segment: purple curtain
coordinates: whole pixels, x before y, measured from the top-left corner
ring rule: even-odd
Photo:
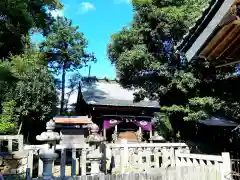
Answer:
[[[122,122],[118,120],[113,120],[115,119],[111,120],[104,120],[104,124],[103,125],[104,129],[106,129],[106,130],[111,128],[120,123]]]
[[[135,124],[143,129],[143,130],[150,131],[152,130],[152,126],[151,122],[145,121],[134,121]]]

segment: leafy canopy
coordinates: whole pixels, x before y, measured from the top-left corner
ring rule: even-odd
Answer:
[[[20,123],[20,119],[43,120],[48,120],[54,116],[56,112],[57,97],[56,92],[55,85],[53,77],[49,71],[44,60],[45,59],[44,55],[36,51],[32,51],[30,52],[25,52],[24,54],[13,56],[11,57],[10,61],[5,61],[0,64],[0,72],[3,73],[9,72],[7,76],[1,77],[1,81],[5,86],[7,90],[0,90],[5,93],[1,95],[2,99],[1,98],[2,108],[3,106],[1,117],[15,123],[18,125]],[[13,112],[9,110],[8,106],[15,108]],[[9,115],[10,116],[6,116],[5,110]],[[5,71],[1,71],[3,68]]]
[[[123,86],[129,88],[134,87],[139,90],[135,95],[135,100],[139,101],[146,97],[150,99],[159,101],[162,110],[168,114],[172,123],[176,120],[192,120],[196,121],[207,118],[211,116],[223,116],[229,119],[238,120],[240,116],[239,91],[239,78],[232,77],[236,69],[232,66],[224,67],[220,69],[216,69],[211,62],[201,59],[196,59],[195,61],[187,62],[184,57],[180,57],[174,53],[174,47],[181,39],[186,32],[189,26],[193,24],[196,18],[201,14],[201,10],[208,5],[206,0],[199,1],[195,0],[182,0],[178,1],[174,0],[167,1],[153,0],[133,0],[133,6],[135,13],[132,23],[117,33],[112,35],[111,41],[108,47],[108,56],[111,62],[115,64],[120,81]]]
[[[46,37],[46,41],[42,42],[41,46],[41,50],[46,53],[49,57],[49,60],[50,68],[52,68],[57,72],[62,70],[62,68],[63,68],[68,71],[82,67],[90,58],[94,58],[94,56],[92,56],[86,52],[87,45],[87,41],[84,37],[83,33],[82,33],[78,31],[79,27],[75,26],[72,25],[72,22],[64,17],[58,17],[54,23],[50,26],[50,32]]]
[[[26,0],[4,0],[0,2],[0,59],[8,57],[12,54],[14,55],[16,54],[23,53],[24,46],[29,42],[29,32],[33,32],[38,31],[43,33],[44,35],[48,33],[49,29],[49,25],[53,22],[53,18],[49,12],[49,10],[54,10],[62,7],[61,3],[57,0],[36,0],[32,1]]]

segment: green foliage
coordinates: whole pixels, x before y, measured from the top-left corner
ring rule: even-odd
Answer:
[[[173,0],[169,1],[149,0],[133,0],[133,6],[135,13],[134,18],[131,26],[125,27],[118,33],[112,35],[111,43],[108,46],[108,55],[111,62],[115,64],[121,84],[125,87],[133,87],[140,89],[135,95],[137,101],[144,99],[146,97],[150,99],[159,101],[162,110],[170,116],[177,113],[181,119],[182,118],[189,115],[193,118],[194,108],[189,105],[189,99],[196,97],[196,89],[201,82],[200,78],[196,76],[197,72],[194,72],[187,62],[182,62],[175,56],[173,47],[182,37],[190,25],[194,22],[195,18],[201,14],[201,9],[207,5],[207,0],[198,1],[194,0],[185,0],[177,1]],[[193,102],[195,98],[190,101]]]
[[[46,37],[46,41],[42,42],[41,46],[41,50],[49,55],[49,59],[50,67],[57,71],[62,71],[63,68],[67,71],[76,69],[81,67],[86,64],[89,60],[94,60],[94,56],[89,55],[91,54],[86,53],[87,41],[84,37],[83,33],[79,32],[77,26],[73,26],[71,21],[63,17],[58,17],[56,21],[50,26],[50,32]]]
[[[56,112],[56,107],[57,99],[55,85],[53,80],[53,76],[52,76],[44,63],[44,56],[40,53],[36,52],[34,53],[30,52],[30,53],[23,54],[18,56],[13,56],[11,59],[11,69],[15,76],[19,80],[13,92],[9,97],[13,98],[18,104],[18,111],[20,115],[25,116],[29,116],[35,119],[41,120],[45,120],[54,116]]]
[[[17,129],[17,117],[14,111],[15,105],[16,107],[16,102],[13,100],[3,103],[3,109],[1,114],[0,115],[0,134],[12,134],[16,133]]]
[[[50,32],[47,36],[45,41],[41,44],[41,50],[47,54],[49,58],[49,63],[50,67],[57,73],[61,72],[62,76],[61,81],[62,81],[61,88],[61,107],[60,111],[62,114],[64,109],[65,93],[65,80],[66,72],[75,70],[80,68],[84,66],[87,62],[91,61],[95,61],[94,55],[86,53],[87,42],[82,33],[78,32],[78,27],[73,26],[71,21],[67,19],[62,17],[58,17],[56,21],[51,25]]]
[[[224,67],[216,69],[212,63],[207,60],[199,58],[187,63],[184,57],[179,58],[174,52],[174,46],[179,42],[190,26],[194,23],[195,19],[201,14],[201,10],[208,5],[208,0],[197,1],[195,0],[182,0],[178,1],[174,0],[133,0],[133,7],[135,11],[133,22],[128,27],[124,27],[121,31],[113,35],[108,46],[108,56],[111,62],[115,64],[120,82],[124,87],[129,88],[134,87],[139,90],[135,95],[135,100],[140,101],[146,97],[152,100],[157,100],[161,107],[161,111],[165,113],[170,119],[171,126],[174,128],[175,137],[183,121],[193,121],[204,120],[211,116],[224,117],[232,120],[239,121],[240,115],[240,95],[239,78],[232,76],[236,69],[232,66]]]
[[[1,99],[3,110],[1,116],[2,122],[7,122],[2,124],[2,126],[7,126],[12,127],[11,124],[7,123],[8,120],[14,121],[14,126],[21,124],[20,119],[22,120],[26,119],[30,120],[48,120],[53,117],[56,113],[57,96],[53,77],[49,71],[44,60],[45,58],[43,54],[35,51],[31,51],[29,52],[25,52],[24,54],[12,56],[9,61],[5,61],[0,64],[0,72],[4,73],[8,72],[8,75],[3,77],[0,82],[5,85],[4,89],[0,89],[4,94],[1,95]],[[14,108],[14,111],[10,111],[10,108]],[[0,130],[4,130],[4,127],[0,129]],[[2,133],[6,132],[4,131],[0,131]]]
[[[62,8],[62,6],[58,0],[36,0],[32,1],[26,0],[4,0],[0,2],[0,59],[8,57],[12,54],[16,54],[23,53],[23,49],[25,45],[29,43],[29,31],[34,32],[36,31],[43,32],[43,34],[47,34],[49,30],[49,24],[53,23],[53,18],[50,13],[47,12],[47,10],[53,10],[57,8]]]
[[[166,115],[161,113],[157,113],[155,117],[157,120],[156,125],[158,128],[159,134],[163,136],[165,139],[166,140],[171,140],[171,138],[173,135],[173,130],[169,117]]]

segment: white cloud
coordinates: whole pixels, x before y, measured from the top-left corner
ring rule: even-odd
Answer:
[[[50,11],[51,15],[55,18],[57,17],[61,17],[65,15],[64,14],[63,10],[52,10],[54,11]]]
[[[82,2],[80,5],[80,7],[78,11],[78,13],[83,14],[89,12],[91,10],[95,10],[96,9],[94,5],[94,4],[87,2]]]
[[[118,4],[124,4],[122,3],[126,4],[129,4],[133,1],[129,0],[115,0],[115,3]]]
[[[70,5],[68,4],[64,4],[64,5],[63,9],[59,10],[55,10],[49,11],[49,10],[47,11],[51,13],[51,14],[54,18],[59,17],[63,17],[68,9],[70,8]]]

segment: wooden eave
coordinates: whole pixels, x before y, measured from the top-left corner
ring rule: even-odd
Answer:
[[[92,124],[92,122],[91,118],[90,118],[87,116],[56,116],[58,117],[54,117],[55,123],[58,124],[76,124],[74,125],[79,124],[79,125],[82,124]]]
[[[239,20],[234,20],[231,22],[227,24],[221,26],[218,31],[204,47],[202,51],[199,54],[200,57],[202,57],[206,58],[210,60],[214,60],[215,65],[216,64],[220,64],[239,61],[240,59],[240,20],[238,19]]]
[[[209,43],[212,39],[212,37],[216,35],[216,32],[218,32],[219,28],[224,26],[229,23],[227,21],[232,21],[234,20],[228,17],[234,17],[234,16],[236,12],[236,5],[240,0],[211,0],[208,7],[203,11],[201,16],[197,19],[196,23],[191,27],[190,27],[188,32],[184,36],[182,40],[175,48],[176,48],[176,52],[180,54],[180,55],[184,55],[189,62],[193,59],[198,58],[203,50]]]

